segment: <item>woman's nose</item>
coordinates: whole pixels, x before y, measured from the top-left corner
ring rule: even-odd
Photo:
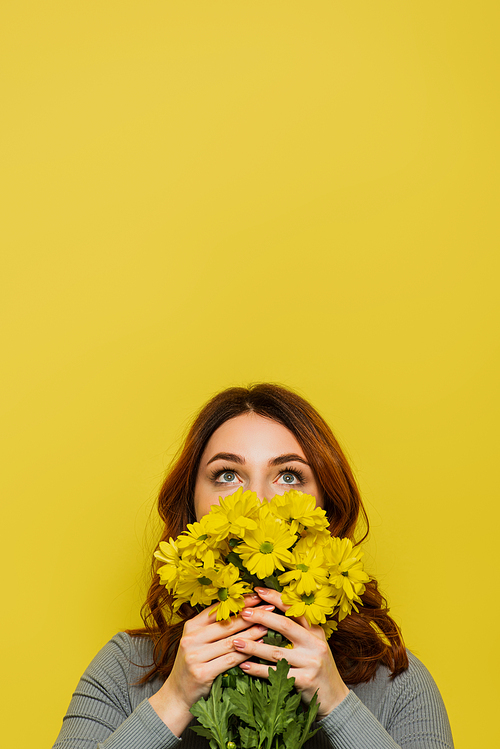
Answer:
[[[252,478],[247,486],[249,490],[256,493],[258,498],[262,501],[264,498],[269,499],[276,493],[272,491],[272,488],[266,480],[262,478]]]

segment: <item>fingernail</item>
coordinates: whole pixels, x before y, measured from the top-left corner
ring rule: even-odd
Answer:
[[[263,588],[261,587],[257,587],[253,589],[259,594],[261,593],[265,594],[269,592],[269,589]]]
[[[268,606],[260,607],[264,610],[267,611],[271,611],[275,609],[275,606],[269,605]]]
[[[253,616],[254,612],[253,609],[243,609],[241,613],[243,617],[244,616],[249,617]]]
[[[247,663],[243,663],[238,666],[244,671],[246,671],[250,670],[250,665]]]
[[[257,639],[257,643],[261,643],[260,644],[264,643],[264,640],[263,639],[259,639],[258,641]]]
[[[246,645],[246,643],[242,640],[237,639],[233,640],[233,646],[239,649],[245,649]]]

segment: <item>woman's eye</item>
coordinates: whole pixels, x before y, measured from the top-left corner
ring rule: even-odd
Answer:
[[[281,474],[279,478],[281,483],[288,484],[300,483],[300,481],[297,475],[293,473],[289,472],[286,472]]]
[[[233,483],[236,479],[236,475],[234,472],[230,471],[226,471],[219,475],[218,480],[221,483]]]

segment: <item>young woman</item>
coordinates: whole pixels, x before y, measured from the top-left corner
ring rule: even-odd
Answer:
[[[181,609],[183,621],[170,627],[165,614],[172,599],[160,583],[153,562],[153,578],[144,610],[145,628],[116,635],[93,660],[76,689],[54,749],[170,749],[181,744],[188,749],[208,747],[208,742],[187,728],[192,719],[190,707],[209,691],[216,676],[237,665],[251,675],[267,678],[268,667],[249,660],[253,655],[273,663],[286,656],[303,702],[308,703],[317,690],[320,705],[318,718],[321,729],[305,746],[314,749],[325,747],[348,749],[451,749],[453,745],[445,707],[435,684],[427,670],[406,648],[374,579],[367,584],[362,606],[341,622],[327,644],[322,627],[309,625],[304,618],[290,619],[275,612],[287,610],[278,592],[259,587],[245,602],[246,608],[229,622],[216,622],[210,607],[197,615],[186,603]],[[200,412],[189,433],[181,453],[160,490],[158,509],[165,526],[162,540],[169,541],[210,510],[210,506],[240,487],[254,491],[262,500],[284,492],[291,486],[315,497],[328,516],[332,535],[353,538],[360,520],[369,527],[353,474],[329,427],[309,403],[290,390],[268,383],[247,388],[231,388],[215,396]],[[278,631],[293,643],[293,649],[284,651],[261,642],[268,628]]]

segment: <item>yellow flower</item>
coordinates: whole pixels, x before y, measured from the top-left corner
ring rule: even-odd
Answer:
[[[228,619],[232,613],[238,613],[244,608],[244,596],[252,592],[252,590],[248,583],[245,583],[239,580],[239,570],[232,563],[222,568],[218,569],[216,574],[213,579],[213,583],[216,589],[216,595],[219,601],[216,619],[218,621]]]
[[[334,631],[338,629],[338,625],[336,621],[332,619],[328,619],[320,625],[324,631],[326,640],[328,640]]]
[[[306,548],[318,547],[319,546],[323,547],[329,543],[331,536],[328,530],[317,531],[313,530],[303,530],[297,545]]]
[[[244,578],[249,573],[264,581],[276,572],[278,580],[285,588],[282,595],[284,603],[288,605],[287,616],[304,616],[310,625],[321,625],[328,638],[339,622],[362,602],[361,596],[369,579],[362,566],[362,552],[348,539],[331,538],[326,513],[316,506],[315,498],[295,490],[261,503],[255,493],[240,488],[234,494],[220,500],[220,505],[213,505],[209,513],[188,527],[175,541],[161,542],[155,556],[162,564],[158,570],[161,583],[173,594],[174,602],[169,615],[175,614],[185,601],[194,606],[216,604],[214,610],[218,621],[229,618],[243,609],[245,595],[252,593],[250,584],[240,579],[240,568]],[[238,567],[228,561],[237,561]]]
[[[330,583],[350,601],[354,601],[361,602],[360,597],[365,590],[365,583],[369,581],[369,576],[364,572],[361,560],[363,553],[360,549],[353,549],[353,544],[351,540],[347,538],[342,539],[333,537],[330,543],[323,549],[327,563],[331,566],[330,575]]]
[[[286,610],[286,616],[293,617],[297,617],[304,616],[311,625],[321,624],[326,622],[326,616],[332,614],[336,605],[337,601],[334,588],[328,585],[324,585],[310,594],[305,594],[299,595],[292,584],[282,592],[282,598],[283,602],[291,607]]]
[[[309,529],[322,530],[328,528],[329,524],[325,511],[321,508],[317,506],[315,497],[308,495],[296,490],[291,490],[282,495],[277,495],[270,500],[270,508],[273,513],[287,521],[291,525],[290,529],[292,533],[297,533],[301,526],[305,527]]]
[[[217,596],[217,588],[213,581],[217,574],[215,569],[206,569],[200,564],[195,564],[188,560],[181,560],[179,571],[179,578],[175,593],[176,599],[174,605],[174,611],[177,611],[182,604],[187,601],[193,606],[199,605],[206,606],[210,605]]]
[[[353,609],[358,613],[359,610],[355,602],[347,597],[344,593],[341,593],[338,605],[337,617],[339,622],[340,622],[349,615],[351,614]],[[358,601],[362,603],[361,599]]]
[[[214,508],[219,507],[218,505],[212,505],[210,512],[202,517],[200,521],[203,531],[207,536],[207,544],[211,547],[215,547],[221,545],[223,541],[227,536],[227,524],[223,516],[216,516]]]
[[[208,516],[207,527],[212,532],[212,523],[214,530],[217,529],[218,538],[224,538],[231,534],[243,539],[247,530],[254,530],[258,527],[256,522],[261,504],[255,492],[245,491],[240,487],[235,493],[220,500],[220,505],[212,505]]]
[[[216,561],[220,559],[223,549],[217,547],[217,539],[212,536],[210,532],[210,526],[208,522],[209,515],[204,515],[199,522],[187,525],[187,530],[180,534],[177,539],[177,544],[183,559],[193,558],[198,560],[202,560],[203,566],[209,569],[214,567]]]
[[[246,531],[244,542],[238,545],[235,550],[250,573],[255,575],[261,579],[268,577],[273,573],[275,569],[284,570],[283,562],[290,564],[292,560],[292,555],[288,549],[294,544],[296,537],[290,533],[289,526],[268,512],[267,505],[263,505],[262,510],[259,514],[259,527],[253,530]]]
[[[315,548],[301,547],[297,550],[298,543],[292,553],[292,569],[280,575],[278,580],[281,585],[285,586],[294,581],[294,588],[299,595],[304,594],[310,594],[315,590],[328,583],[328,571],[325,566],[324,562],[324,558],[321,548]]]
[[[156,551],[154,555],[157,559],[166,563],[157,569],[160,576],[160,583],[172,592],[175,591],[175,587],[177,582],[180,559],[177,545],[171,537],[169,542],[159,542],[160,551]]]

